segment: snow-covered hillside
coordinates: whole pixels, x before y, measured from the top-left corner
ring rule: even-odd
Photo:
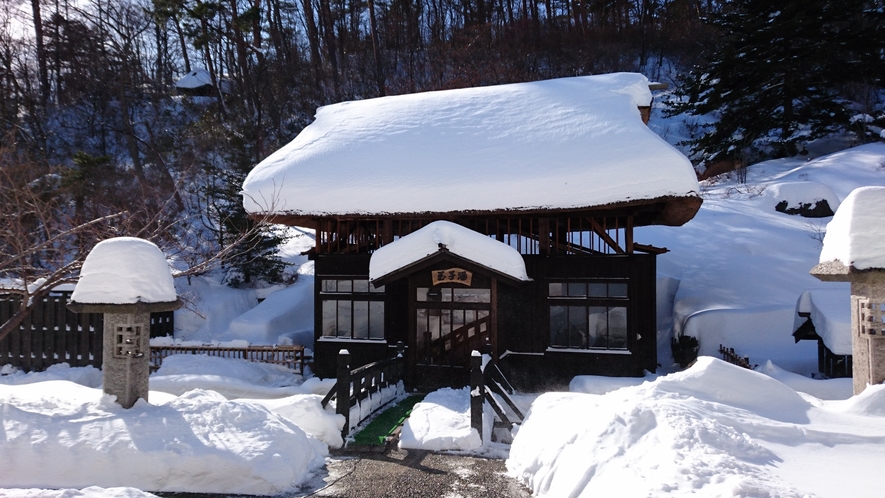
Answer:
[[[783,159],[764,162],[748,168],[746,183],[738,183],[731,177],[719,177],[704,183],[704,204],[695,218],[683,227],[647,227],[637,229],[636,241],[670,248],[670,252],[658,258],[658,275],[677,283],[672,324],[676,334],[690,335],[699,338],[701,354],[716,356],[720,344],[732,348],[755,364],[764,364],[767,359],[788,370],[807,375],[817,371],[817,347],[812,341],[795,344],[792,336],[797,300],[806,288],[843,289],[845,315],[848,311],[848,284],[822,283],[807,273],[818,263],[823,233],[830,218],[805,218],[776,211],[774,206],[783,201],[793,205],[827,199],[833,210],[855,188],[870,185],[885,185],[885,144],[877,143],[848,149],[813,159]],[[659,362],[668,370],[672,370],[667,341],[660,341]]]

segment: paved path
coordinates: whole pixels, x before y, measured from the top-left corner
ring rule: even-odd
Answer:
[[[368,453],[333,457],[327,466],[327,473],[318,476],[304,492],[295,496],[303,497],[307,496],[345,498],[373,498],[377,497],[394,498],[450,498],[511,497],[516,498],[531,497],[529,491],[516,481],[504,475],[506,471],[504,461],[457,455],[438,454],[423,451],[391,449],[384,453]]]

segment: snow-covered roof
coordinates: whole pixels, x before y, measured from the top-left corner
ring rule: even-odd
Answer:
[[[640,74],[618,73],[484,87],[421,93],[346,102],[319,108],[314,122],[304,129],[294,140],[262,161],[250,173],[243,184],[244,206],[251,213],[270,213],[300,216],[473,212],[561,208],[572,209],[675,196],[696,197],[699,189],[694,171],[688,159],[644,125],[637,107],[651,105],[647,79]]]
[[[806,319],[798,313],[806,314],[811,319],[815,331],[830,351],[838,355],[852,355],[852,344],[850,310],[850,291],[845,288],[831,288],[829,289],[813,289],[804,291],[797,301],[796,307],[797,315],[794,324],[794,331]]]
[[[852,191],[840,205],[833,218],[827,225],[820,257],[820,263],[838,262],[845,266],[856,270],[877,269],[885,269],[885,187],[861,187]]]
[[[193,89],[213,84],[212,83],[210,73],[204,69],[199,68],[190,72],[175,83],[176,88],[189,89]]]
[[[206,70],[201,68],[198,68],[193,70],[175,82],[176,88],[187,90],[191,90],[212,85],[212,81],[210,73]],[[230,86],[228,81],[223,77],[219,79],[219,85],[222,91],[226,93],[230,93]]]
[[[523,258],[517,250],[501,242],[459,225],[445,221],[436,221],[375,251],[370,260],[369,277],[372,282],[437,254],[443,250],[477,264],[511,277],[516,280],[529,281]]]
[[[88,255],[83,264],[78,283],[71,297],[72,303],[85,304],[126,304],[149,303],[169,303],[178,301],[172,276],[164,254],[155,244],[146,240],[130,237],[118,237],[99,242]]]

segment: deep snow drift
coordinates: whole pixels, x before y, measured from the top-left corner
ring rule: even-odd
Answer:
[[[150,404],[140,399],[131,410],[122,409],[111,397],[103,394],[100,388],[84,386],[68,380],[44,380],[51,376],[95,383],[94,369],[56,367],[45,373],[0,376],[0,455],[5,456],[0,481],[1,488],[41,488],[134,487],[142,490],[260,494],[276,494],[293,491],[324,463],[329,446],[341,446],[340,429],[344,419],[320,407],[321,396],[309,391],[322,388],[317,381],[301,386],[302,393],[295,394],[301,377],[281,368],[228,359],[178,355],[167,358],[162,369],[151,378]],[[217,392],[194,387],[208,382],[219,391],[236,391],[241,399],[229,400]],[[276,388],[275,399],[245,399],[250,397],[265,398]],[[155,390],[186,391],[178,396]]]
[[[546,393],[537,398],[515,438],[507,464],[510,474],[524,482],[538,496],[766,496],[877,497],[882,493],[878,473],[868,471],[885,465],[885,450],[881,443],[885,434],[885,386],[872,386],[859,396],[846,401],[826,402],[801,394],[768,376],[704,356],[690,369],[632,387],[626,387],[601,395],[577,393]]]

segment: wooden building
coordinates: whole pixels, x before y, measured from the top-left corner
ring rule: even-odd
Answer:
[[[688,160],[645,127],[640,110],[652,102],[647,80],[642,75],[623,73],[389,97],[338,104],[318,109],[317,119],[294,140],[258,165],[244,183],[244,205],[254,216],[270,216],[275,222],[316,229],[316,244],[309,255],[315,262],[315,372],[322,377],[333,376],[338,350],[347,348],[355,366],[390,356],[398,342],[406,344],[410,383],[415,387],[465,384],[469,352],[489,344],[492,357],[517,384],[534,387],[566,380],[576,374],[634,376],[656,369],[656,256],[666,250],[634,240],[634,228],[656,224],[676,226],[689,222],[701,205],[695,174]]]

